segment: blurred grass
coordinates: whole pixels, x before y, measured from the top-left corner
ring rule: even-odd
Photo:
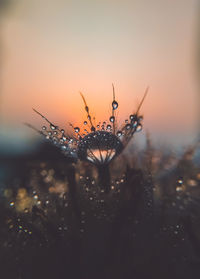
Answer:
[[[146,146],[138,155],[135,148],[130,148],[129,158],[124,153],[114,161],[110,167],[112,185],[110,193],[106,194],[99,189],[96,168],[89,164],[80,162],[77,164],[65,158],[54,146],[44,143],[37,152],[22,157],[1,158],[0,164],[4,166],[4,173],[1,179],[1,227],[0,231],[2,248],[0,254],[2,274],[7,278],[56,278],[60,277],[81,278],[83,273],[88,278],[148,278],[186,278],[190,277],[195,278],[200,274],[199,269],[200,226],[199,222],[200,202],[200,159],[198,143],[189,147],[179,156],[169,150],[159,150],[153,145],[149,136],[147,136]]]

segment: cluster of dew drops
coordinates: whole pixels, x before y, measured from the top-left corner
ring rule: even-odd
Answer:
[[[118,102],[115,99],[115,95],[113,95],[112,108],[112,114],[109,118],[109,121],[100,121],[96,126],[95,117],[90,116],[90,111],[88,106],[83,95],[81,95],[83,99],[85,106],[85,110],[87,114],[87,121],[83,121],[84,127],[83,129],[70,123],[69,124],[73,131],[67,132],[63,129],[60,129],[59,126],[55,125],[49,121],[46,117],[36,110],[32,109],[43,118],[49,125],[50,130],[46,125],[42,126],[42,130],[38,130],[30,125],[27,125],[36,130],[48,140],[49,140],[59,147],[60,147],[64,154],[71,157],[78,158],[77,152],[78,146],[81,140],[87,135],[94,132],[99,131],[105,131],[111,133],[119,138],[122,143],[125,147],[132,137],[135,132],[139,132],[142,130],[142,126],[141,122],[143,119],[143,117],[139,115],[139,110],[147,93],[147,89],[145,94],[135,114],[129,115],[129,119],[126,119],[124,124],[120,125],[117,123],[115,114],[119,106]]]

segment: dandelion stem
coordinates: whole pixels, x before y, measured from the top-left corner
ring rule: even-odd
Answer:
[[[108,193],[110,189],[110,175],[109,166],[104,164],[105,165],[100,165],[97,167],[98,171],[98,176],[100,187],[104,190],[105,190],[106,193]]]

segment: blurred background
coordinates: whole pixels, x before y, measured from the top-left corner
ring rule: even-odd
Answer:
[[[200,92],[199,74],[200,70],[200,2],[196,0],[55,0],[0,0],[0,248],[1,273],[6,278],[53,278],[82,278],[82,273],[88,278],[146,278],[190,278],[200,278],[200,225],[199,221],[200,203],[200,114],[199,110]],[[79,162],[75,165],[72,158],[66,158],[57,148],[46,141],[35,131],[25,126],[24,122],[29,123],[41,130],[45,120],[33,112],[32,107],[43,114],[54,124],[66,130],[70,129],[69,122],[81,128],[86,117],[83,103],[79,93],[83,93],[96,122],[108,120],[111,114],[112,92],[112,82],[115,86],[116,98],[119,104],[117,120],[120,124],[136,111],[147,87],[149,92],[140,112],[144,115],[143,131],[135,135],[128,148],[107,169],[111,176],[110,193],[106,195],[99,185],[99,178],[95,165]]]
[[[40,128],[41,119],[33,113],[32,106],[43,113],[53,122],[65,128],[70,121],[76,125],[81,125],[85,117],[85,113],[79,91],[83,92],[96,119],[101,121],[108,118],[112,99],[112,82],[115,86],[117,99],[119,103],[119,111],[118,120],[123,121],[136,109],[144,93],[145,88],[149,86],[150,90],[141,111],[144,115],[144,130],[149,132],[154,143],[158,145],[167,145],[177,150],[194,143],[198,136],[199,103],[199,16],[200,6],[198,0],[176,0],[172,1],[162,0],[124,0],[94,1],[42,0],[0,0],[0,153],[22,154],[37,147],[38,138],[37,134],[24,126],[22,122],[28,122]],[[143,143],[144,133],[134,139]]]

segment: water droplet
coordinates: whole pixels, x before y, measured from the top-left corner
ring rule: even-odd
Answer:
[[[50,132],[49,130],[48,135],[51,136],[52,134],[51,130]]]
[[[114,101],[112,103],[113,110],[117,109],[118,107],[118,102]]]
[[[135,121],[137,118],[137,116],[132,114],[132,115],[129,116],[131,121]]]
[[[84,121],[84,125],[87,125],[87,121]]]
[[[64,145],[63,145],[60,147],[64,150],[66,150],[68,148]]]
[[[42,130],[46,130],[47,129],[45,125],[44,127],[43,125]]]
[[[181,179],[179,179],[178,182],[178,184],[183,184],[183,180]]]
[[[54,131],[54,135],[57,135],[59,133],[56,131]]]
[[[138,121],[134,120],[136,121],[132,121],[132,126],[135,127],[138,125]]]
[[[110,117],[110,122],[114,123],[115,119],[115,117],[113,116]]]
[[[107,125],[107,129],[110,130],[111,129],[111,125]]]
[[[125,123],[128,123],[128,119],[127,120],[126,118]]]
[[[126,124],[126,128],[128,131],[131,127],[131,125],[130,124]]]
[[[76,133],[79,133],[80,132],[80,128],[79,127],[75,127],[74,129]]]
[[[176,186],[176,191],[179,192],[180,192],[184,189],[182,187],[178,186],[177,188]]]
[[[118,131],[117,134],[118,137],[122,136],[122,132],[120,131]]]
[[[61,133],[64,134],[65,132],[65,130],[63,129],[61,129]]]
[[[140,132],[142,130],[142,126],[143,125],[139,124],[136,129],[136,132]]]
[[[57,128],[53,125],[50,125],[50,127],[53,131],[54,130]]]
[[[197,181],[193,179],[189,179],[188,181],[187,179],[187,184],[190,186],[194,187],[198,185],[198,182]]]
[[[14,202],[10,202],[10,206],[13,207],[14,206]]]

